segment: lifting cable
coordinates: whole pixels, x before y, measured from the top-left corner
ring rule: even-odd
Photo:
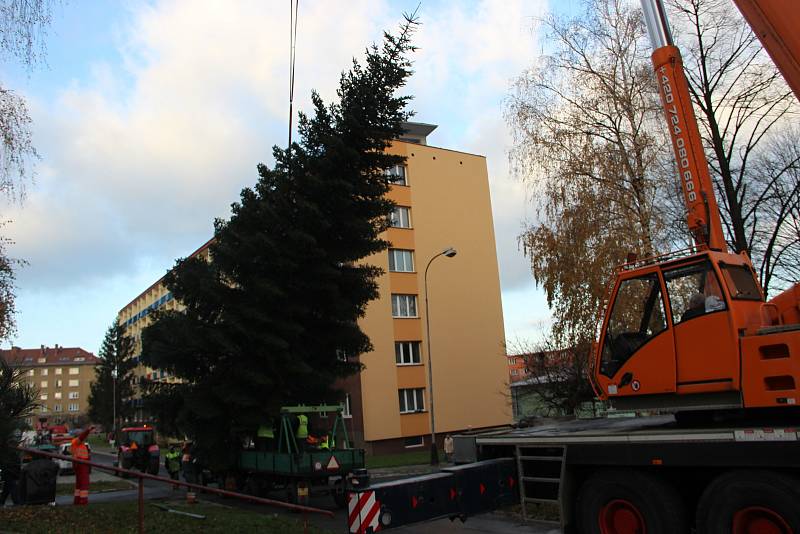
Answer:
[[[289,62],[290,66],[289,81],[289,110],[288,133],[288,175],[291,180],[292,136],[293,114],[293,101],[295,74],[296,46],[297,34],[297,27],[299,0],[290,1],[290,55]]]

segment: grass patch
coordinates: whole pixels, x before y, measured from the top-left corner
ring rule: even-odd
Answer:
[[[114,491],[136,489],[129,483],[122,480],[115,480],[113,481],[104,481],[90,482],[90,494],[110,491]],[[74,483],[61,483],[56,485],[56,495],[74,495]]]
[[[94,504],[81,507],[65,506],[61,507],[33,506],[22,506],[0,509],[0,523],[4,532],[42,534],[70,532],[81,533],[137,533],[138,508],[135,502]],[[206,519],[198,519],[167,512],[150,505],[145,506],[144,526],[146,532],[172,534],[183,532],[223,533],[228,534],[235,532],[262,532],[278,534],[295,534],[304,530],[301,519],[284,518],[210,504],[201,503],[193,506],[169,504],[171,509],[204,515]],[[327,532],[309,525],[308,533],[323,534]]]
[[[368,455],[366,458],[366,466],[368,469],[392,467],[429,464],[430,462],[430,450],[419,451],[389,455]]]

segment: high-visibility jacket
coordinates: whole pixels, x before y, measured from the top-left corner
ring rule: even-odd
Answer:
[[[298,420],[299,424],[297,429],[296,436],[298,438],[303,439],[307,438],[308,434],[308,418],[303,414],[298,415]]]
[[[180,452],[176,450],[177,451],[168,451],[165,455],[165,462],[167,470],[171,473],[180,471]]]
[[[274,432],[272,426],[263,424],[258,427],[257,436],[259,438],[274,438]]]
[[[328,450],[329,448],[329,439],[327,435],[325,435],[324,437],[323,435],[321,442],[319,446],[319,449],[324,450]]]
[[[81,460],[89,460],[90,456],[88,448],[85,442],[78,438],[74,438],[71,442],[71,453],[72,457]]]

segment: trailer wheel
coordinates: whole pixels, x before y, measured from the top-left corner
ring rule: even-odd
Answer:
[[[624,471],[600,471],[589,477],[581,487],[576,505],[576,518],[578,525],[578,532],[596,534],[672,534],[686,531],[685,508],[680,496],[674,488],[657,477],[638,471]]]
[[[782,474],[765,471],[734,471],[720,476],[707,487],[699,501],[697,512],[697,522],[698,532],[702,534],[789,534],[800,531],[800,485],[796,479]]]

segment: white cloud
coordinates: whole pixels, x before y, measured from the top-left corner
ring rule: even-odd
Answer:
[[[286,143],[289,11],[283,2],[220,2],[213,0],[172,0],[150,4],[131,4],[117,37],[123,62],[92,64],[90,79],[63,80],[57,101],[32,101],[38,147],[43,156],[39,179],[23,209],[11,208],[5,215],[15,221],[9,229],[16,243],[12,253],[31,262],[19,275],[24,315],[29,302],[42,306],[41,290],[54,294],[97,294],[96,288],[114,281],[114,296],[126,294],[120,280],[139,280],[144,272],[158,276],[179,255],[187,254],[211,234],[213,217],[226,216],[241,187],[255,183],[257,162],[270,162],[272,145]],[[482,153],[488,157],[503,290],[531,285],[526,263],[515,245],[526,210],[521,185],[509,179],[506,158],[508,136],[500,107],[511,79],[533,60],[535,42],[528,28],[532,16],[541,16],[547,1],[518,1],[423,4],[414,75],[407,90],[415,96],[416,120],[440,124],[431,144]],[[301,3],[298,33],[295,109],[308,109],[312,86],[328,101],[334,96],[340,72],[386,29],[395,29],[403,10],[413,10],[417,2],[383,2],[360,0],[344,3],[320,0]],[[53,321],[64,310],[36,310],[37,321]],[[110,317],[88,334],[100,339]],[[121,301],[101,304],[116,311],[128,301],[118,296]],[[145,288],[131,283],[128,299]],[[27,340],[22,330],[22,343],[35,346],[44,341]],[[94,306],[103,298],[97,295],[82,305]]]

